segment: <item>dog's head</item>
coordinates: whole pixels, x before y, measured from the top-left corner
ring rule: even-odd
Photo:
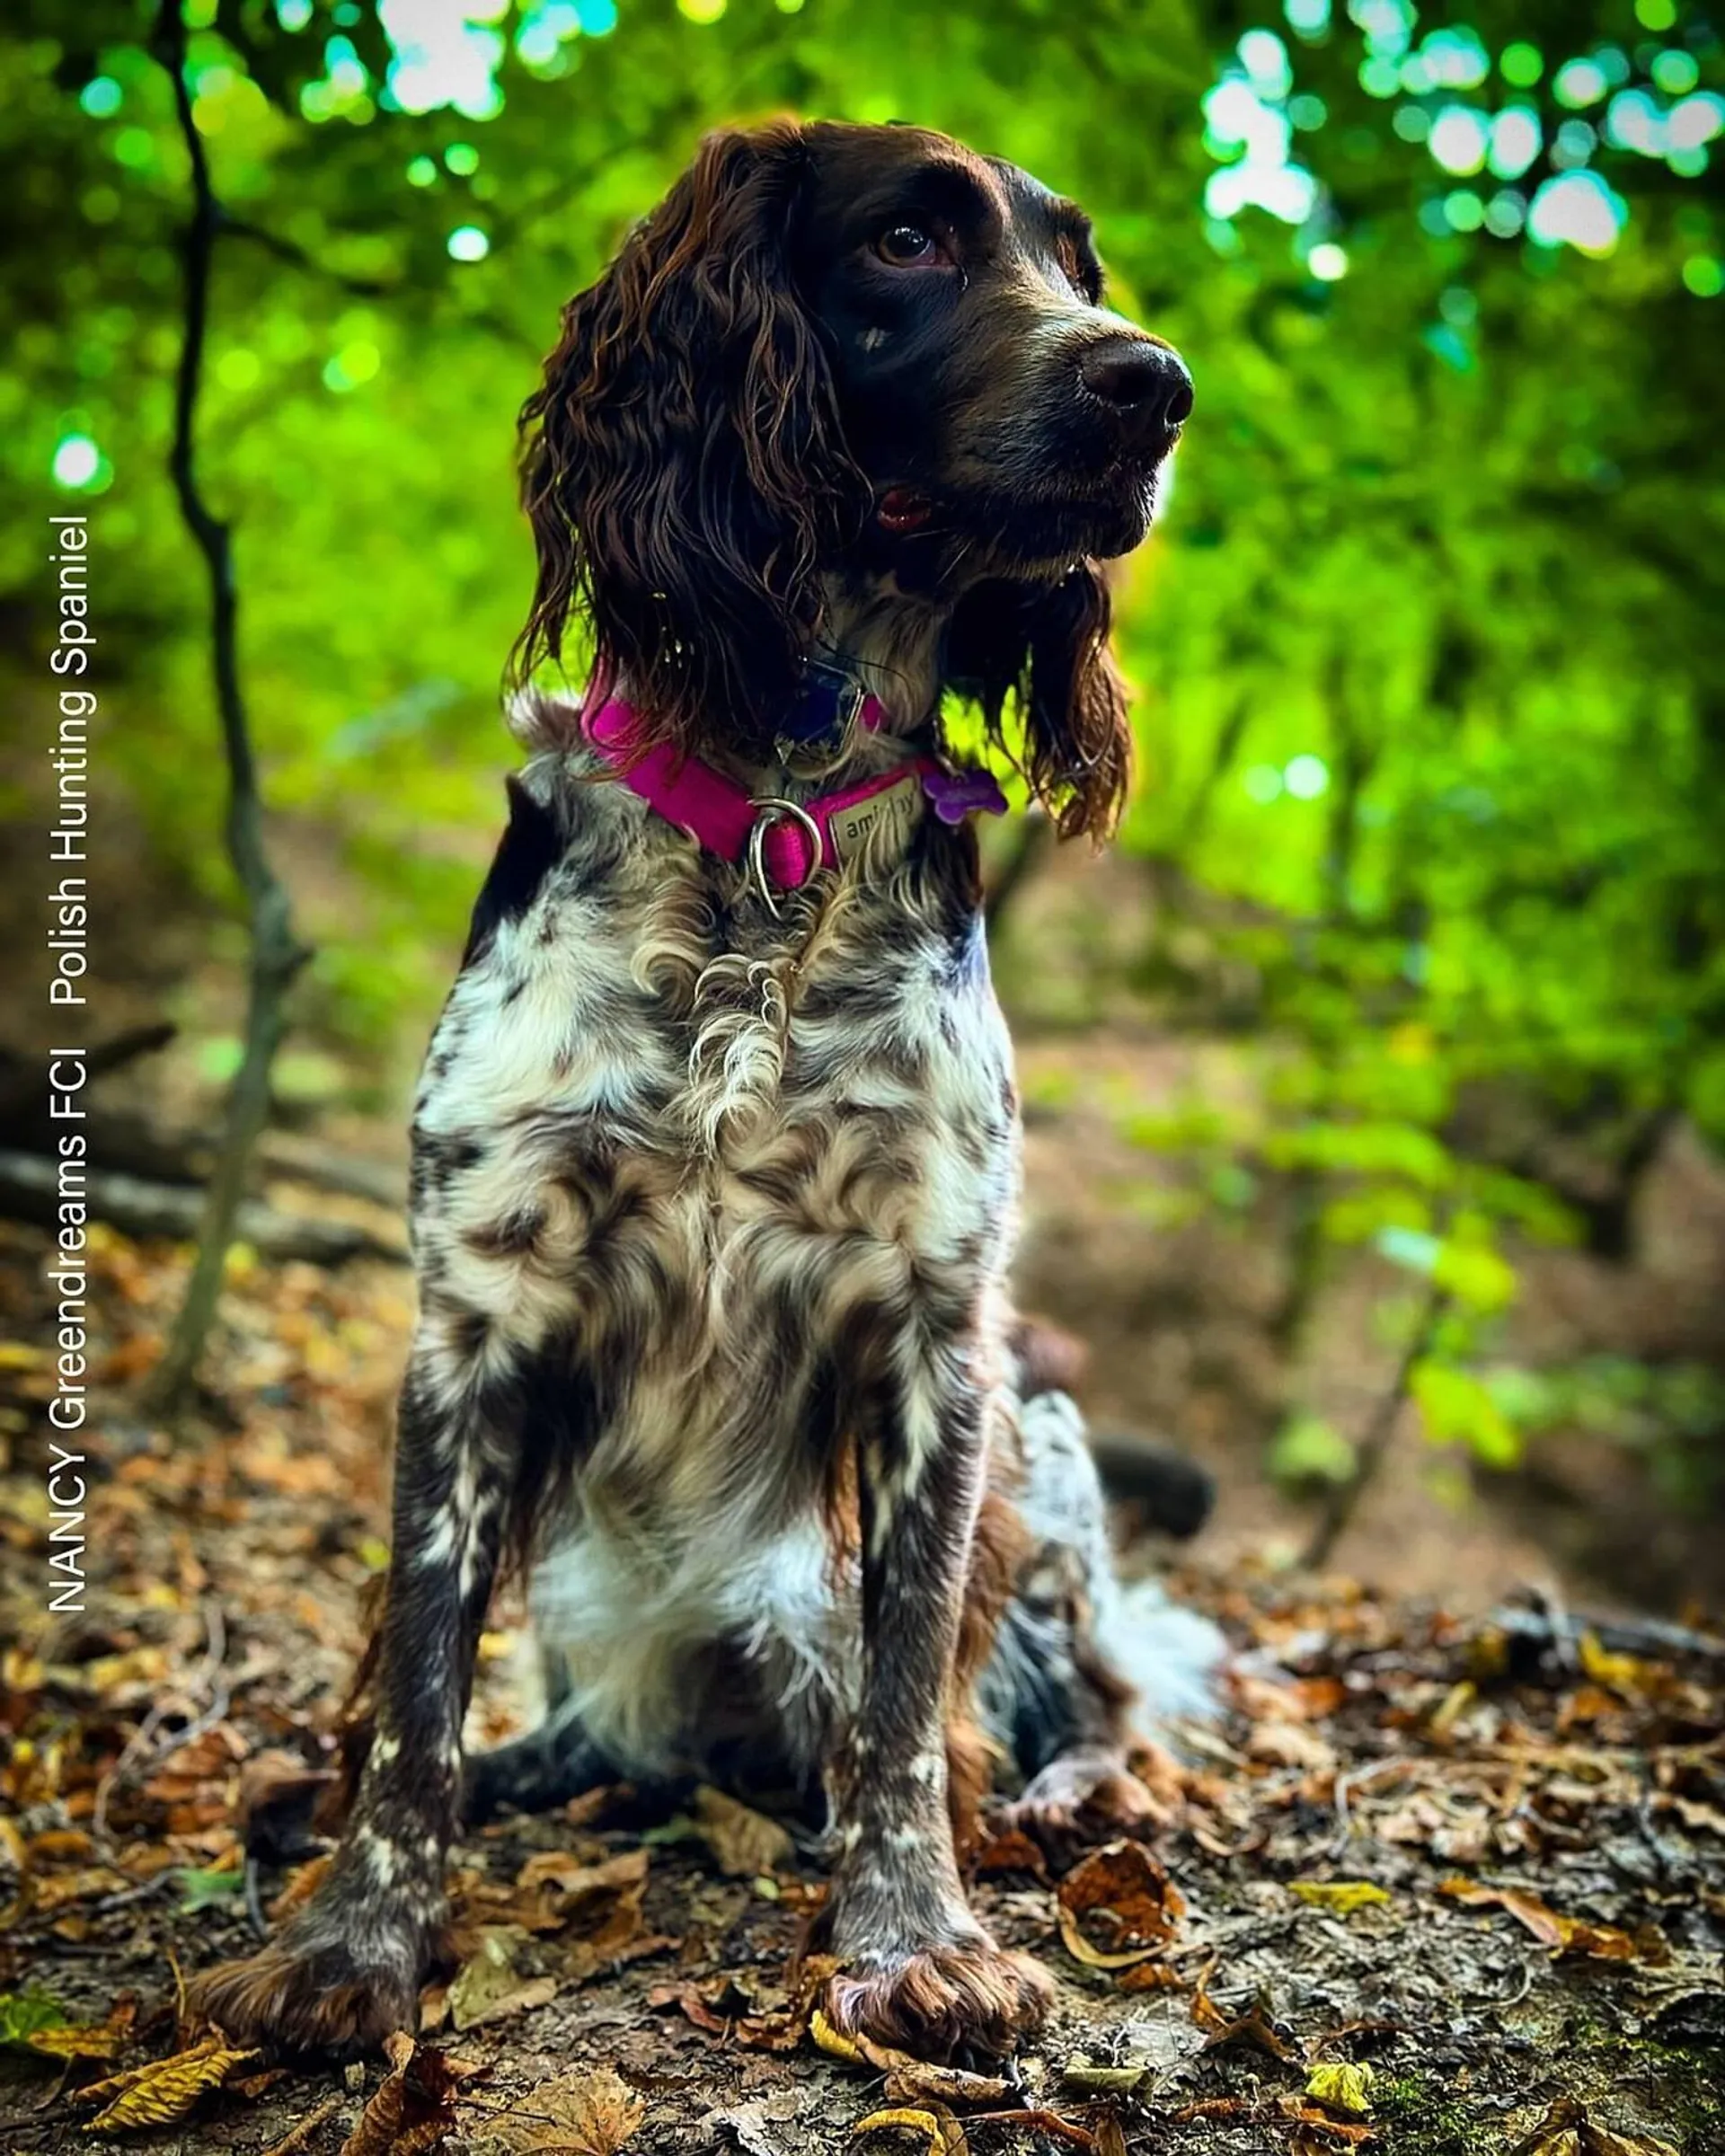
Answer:
[[[556,654],[571,611],[589,615],[600,674],[623,681],[656,736],[688,747],[764,747],[798,693],[803,663],[831,634],[835,593],[867,591],[940,623],[942,678],[978,698],[996,734],[1013,708],[1022,731],[1009,745],[1065,831],[1107,828],[1125,791],[1128,740],[1123,694],[1107,653],[1108,594],[1098,562],[1134,548],[1148,530],[1159,473],[1192,405],[1190,376],[1171,348],[1106,309],[1087,219],[1023,172],[919,128],[778,122],[712,136],[663,202],[629,237],[604,277],[565,308],[562,336],[524,414],[524,491],[540,552],[537,589],[517,664]]]

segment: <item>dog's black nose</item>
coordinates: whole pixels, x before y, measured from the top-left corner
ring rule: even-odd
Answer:
[[[1078,363],[1081,384],[1089,393],[1114,409],[1130,433],[1144,438],[1156,432],[1170,433],[1186,421],[1193,407],[1193,384],[1185,365],[1172,349],[1143,337],[1122,335],[1099,340],[1087,349]]]

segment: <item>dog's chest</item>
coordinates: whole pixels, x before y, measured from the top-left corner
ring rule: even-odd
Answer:
[[[428,1281],[530,1345],[557,1327],[649,1329],[673,1367],[689,1362],[750,1303],[793,1294],[807,1330],[830,1330],[857,1301],[889,1294],[916,1266],[969,1264],[1001,1233],[1015,1196],[1016,1142],[1009,1047],[988,979],[979,926],[900,878],[879,889],[845,886],[775,937],[760,916],[721,919],[702,862],[680,844],[613,850],[599,871],[574,848],[465,967],[434,1038],[417,1111],[415,1230]]]

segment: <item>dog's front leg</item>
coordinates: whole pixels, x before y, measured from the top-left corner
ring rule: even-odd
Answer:
[[[422,1322],[402,1395],[395,1470],[392,1564],[381,1630],[376,1732],[344,1837],[312,1900],[261,1953],[216,1968],[194,1985],[194,2004],[236,2042],[271,2041],[290,2051],[372,2047],[394,2030],[417,2028],[417,1995],[442,1926],[444,1859],[455,1828],[461,1780],[461,1729],[472,1686],[476,1644],[492,1585],[519,1444],[508,1384],[484,1375],[484,1355],[456,1351],[459,1321],[430,1312]]]
[[[828,2010],[836,2026],[927,2057],[968,2049],[1000,2055],[1044,2019],[1053,1989],[1036,1962],[999,1949],[968,1907],[960,1879],[948,1800],[947,1720],[951,1709],[960,1612],[982,1482],[986,1398],[972,1374],[971,1349],[957,1343],[924,1353],[891,1383],[858,1433],[863,1626],[862,1695],[855,1727],[835,1781],[841,1851],[823,1931],[845,1967],[829,1987]]]

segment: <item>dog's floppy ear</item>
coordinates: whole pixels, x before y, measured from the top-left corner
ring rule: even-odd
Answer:
[[[796,690],[799,666],[818,612],[815,565],[867,513],[867,487],[845,449],[827,359],[789,275],[789,230],[808,163],[803,130],[792,121],[712,134],[659,208],[631,234],[606,274],[564,308],[562,338],[522,415],[523,494],[539,552],[535,598],[512,663],[518,679],[560,650],[571,613],[588,615],[598,678],[625,681],[649,737],[686,747],[717,731],[736,746],[766,740]]]
[[[1002,581],[982,583],[961,600],[948,633],[945,673],[951,686],[980,703],[991,737],[1014,759],[1064,837],[1087,833],[1099,843],[1110,833],[1120,813],[1129,780],[1131,741],[1125,688],[1108,646],[1112,603],[1100,565],[1085,560],[1054,585]],[[1007,732],[1008,705],[1016,718],[1017,740]]]

